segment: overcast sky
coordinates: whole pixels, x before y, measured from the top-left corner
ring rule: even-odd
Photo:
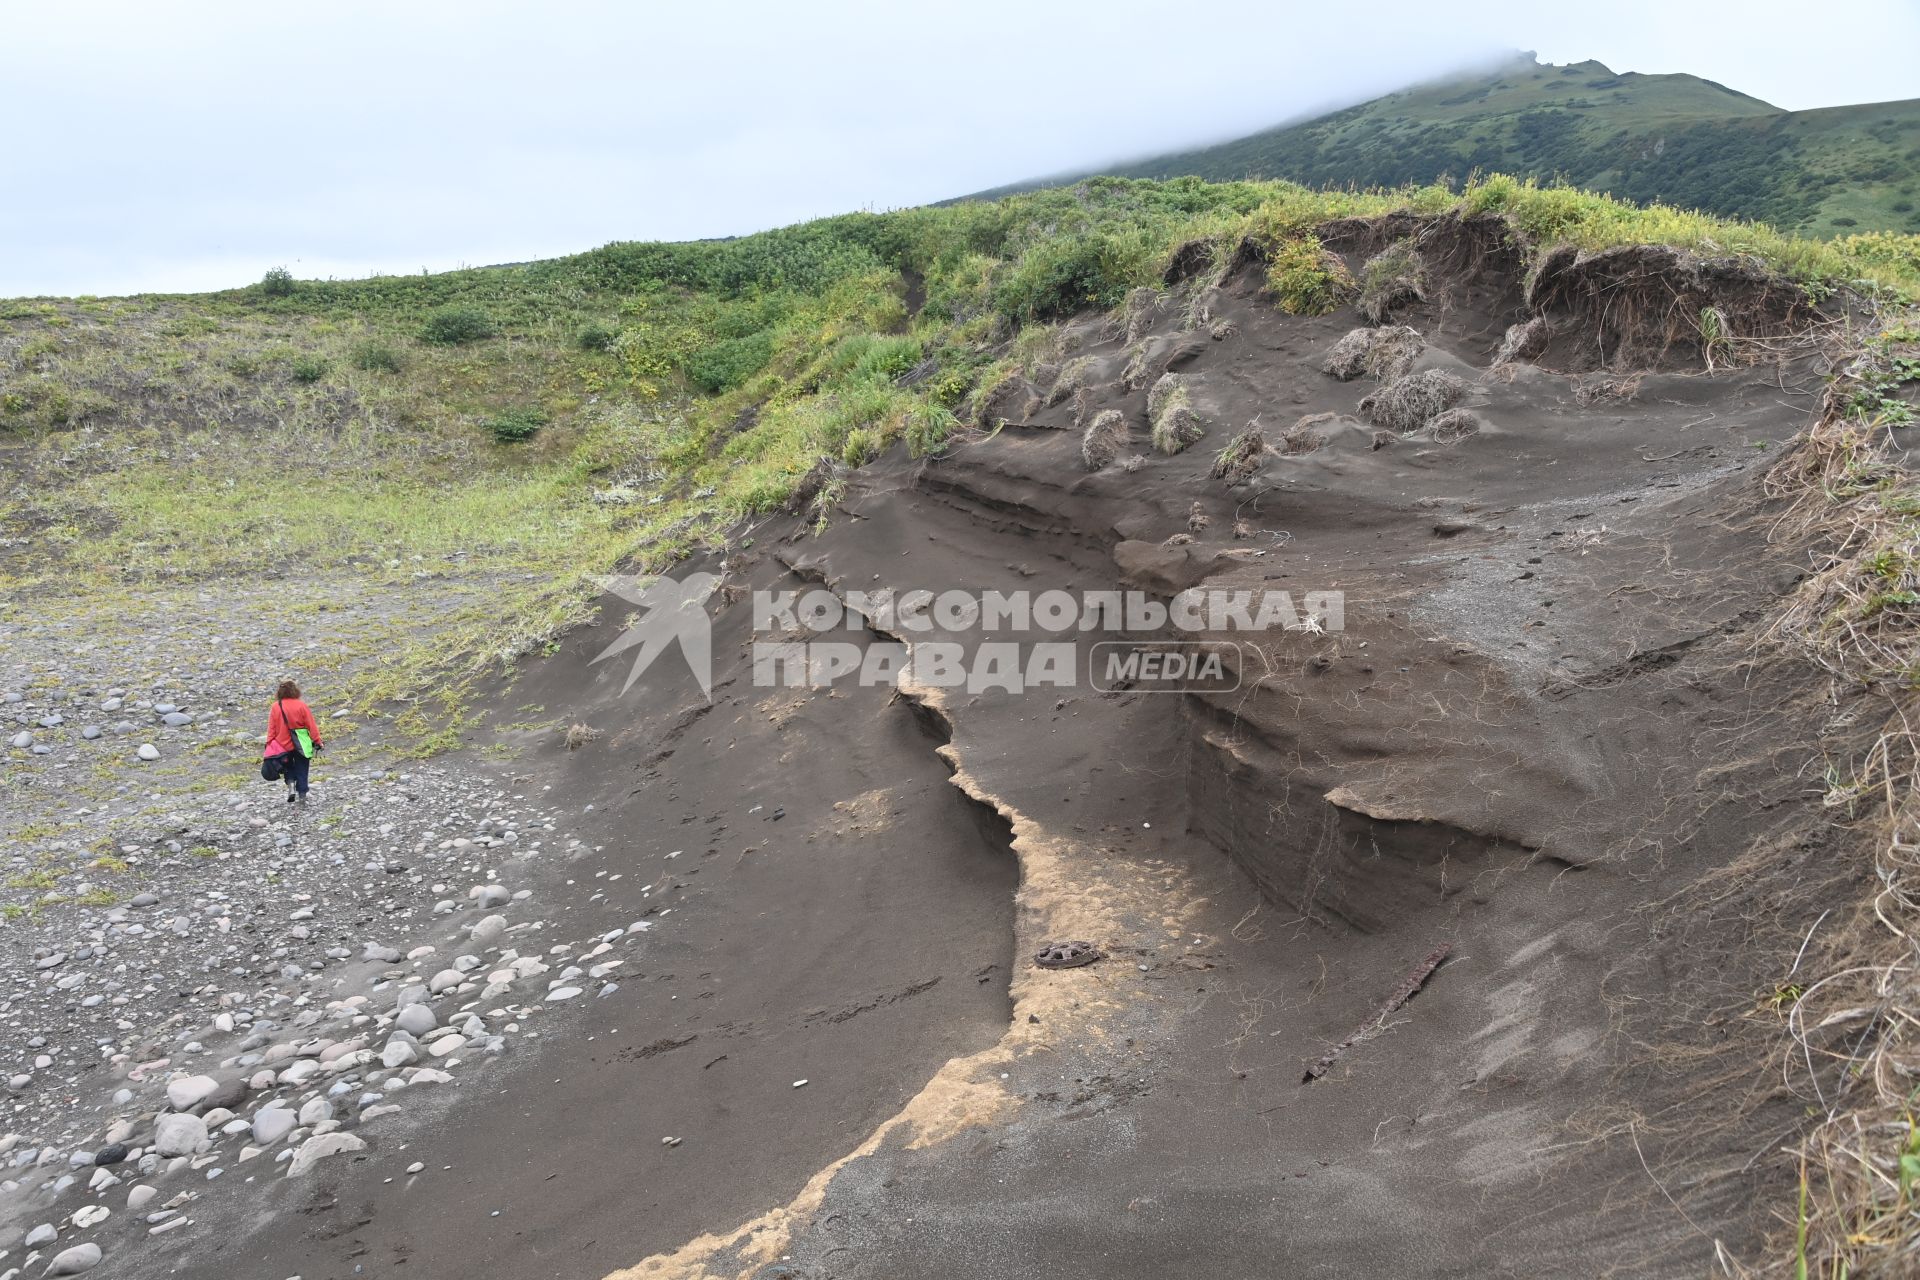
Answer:
[[[7,7],[0,78],[0,296],[204,289],[242,284],[283,263],[303,277],[433,269],[551,256],[618,240],[730,235],[848,210],[912,205],[1011,181],[1236,135],[1313,111],[1349,104],[1508,49],[1531,48],[1552,63],[1597,58],[1617,70],[1694,73],[1792,109],[1920,96],[1920,4],[1912,0],[1830,0],[1815,7],[1762,0],[1620,0],[1604,6],[1541,3],[1305,3],[971,0],[963,4],[828,0],[504,4],[337,0],[271,4],[66,1]],[[1802,36],[1812,23],[1839,36],[1813,50]]]

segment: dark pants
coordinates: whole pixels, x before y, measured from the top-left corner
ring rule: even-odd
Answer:
[[[302,756],[296,751],[289,751],[282,758],[282,777],[290,789],[296,790],[298,794],[305,795],[309,789],[309,777],[311,760]]]

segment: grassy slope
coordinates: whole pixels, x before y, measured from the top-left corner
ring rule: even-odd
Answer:
[[[1101,172],[1153,179],[1193,174],[1213,181],[1279,177],[1316,186],[1394,187],[1489,170],[1556,179],[1638,201],[1657,201],[1738,218],[1763,220],[1810,235],[1834,235],[1856,230],[1920,231],[1920,100],[1788,113],[1704,79],[1685,75],[1615,74],[1597,61],[1552,68],[1521,59],[1498,69],[1404,90],[1333,114],[1210,146],[1110,167]]]
[[[564,259],[435,275],[256,286],[205,296],[15,301],[0,309],[0,598],[46,599],[283,565],[485,577],[490,597],[450,623],[441,648],[386,667],[368,702],[529,652],[583,613],[595,575],[624,562],[661,568],[692,547],[740,537],[741,523],[785,507],[831,514],[836,475],[899,441],[924,454],[978,417],[976,407],[999,381],[1045,363],[1053,317],[1121,304],[1131,289],[1157,285],[1176,246],[1202,240],[1220,261],[1248,236],[1312,274],[1320,267],[1310,228],[1329,217],[1400,209],[1504,212],[1533,244],[1663,242],[1760,255],[1806,283],[1865,277],[1920,291],[1920,241],[1862,237],[1829,246],[1666,209],[1639,209],[1580,193],[1491,178],[1459,195],[1440,187],[1389,194],[1316,193],[1289,184],[1107,181],[987,203],[846,216],[726,242],[614,245]],[[529,439],[501,444],[494,428],[536,428]],[[447,321],[465,316],[483,333],[446,334]],[[1283,296],[1319,296],[1311,279]]]

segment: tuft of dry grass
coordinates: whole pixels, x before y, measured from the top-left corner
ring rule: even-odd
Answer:
[[[1822,948],[1831,970],[1781,988],[1786,1012],[1781,1054],[1784,1077],[1814,1117],[1798,1146],[1799,1199],[1789,1215],[1793,1273],[1799,1277],[1904,1276],[1920,1273],[1920,1127],[1914,1119],[1920,1076],[1920,481],[1904,463],[1904,444],[1880,415],[1886,378],[1919,374],[1920,328],[1911,315],[1904,324],[1883,318],[1878,333],[1837,363],[1818,420],[1805,439],[1768,477],[1773,493],[1792,502],[1782,533],[1825,547],[1824,566],[1801,582],[1768,635],[1833,675],[1836,701],[1866,693],[1882,718],[1864,751],[1834,750],[1823,802],[1838,820],[1874,843],[1874,876],[1856,920],[1836,922]],[[1797,972],[1825,915],[1802,943]],[[1863,722],[1857,710],[1845,718],[1853,734]]]
[[[1327,438],[1314,429],[1319,425],[1333,421],[1339,416],[1332,413],[1320,413],[1304,416],[1290,429],[1281,436],[1278,452],[1285,456],[1297,456],[1314,452],[1327,445]]]
[[[1531,362],[1544,353],[1551,339],[1551,331],[1545,318],[1537,316],[1522,323],[1513,325],[1506,330],[1493,362],[1497,366],[1521,362]]]
[[[1424,268],[1413,240],[1409,238],[1395,243],[1366,261],[1361,271],[1358,307],[1372,324],[1381,325],[1389,319],[1394,309],[1425,300],[1427,295]]]
[[[1438,415],[1460,404],[1469,394],[1468,385],[1457,376],[1442,370],[1429,369],[1396,379],[1363,399],[1359,405],[1360,412],[1376,425],[1405,434],[1418,430]]]
[[[1047,407],[1055,406],[1075,396],[1087,386],[1096,363],[1091,357],[1079,357],[1069,361],[1061,367],[1058,374],[1054,379],[1045,401]]]
[[[564,741],[568,751],[576,750],[598,739],[601,735],[601,731],[582,722],[575,722],[564,731]]]
[[[1186,381],[1181,374],[1170,372],[1163,375],[1149,390],[1148,407],[1152,443],[1157,450],[1169,456],[1179,453],[1202,438],[1205,433],[1205,424],[1191,406],[1191,393]]]
[[[1098,471],[1116,459],[1129,441],[1129,430],[1124,416],[1119,410],[1109,409],[1097,414],[1087,428],[1082,438],[1082,451],[1083,461],[1089,471]]]
[[[1389,326],[1378,328],[1363,328],[1351,330],[1332,346],[1322,366],[1323,371],[1342,381],[1349,381],[1364,375],[1383,380],[1391,380],[1405,375],[1425,348],[1424,338],[1409,326]]]
[[[1267,447],[1264,432],[1253,422],[1246,429],[1232,438],[1216,455],[1211,470],[1212,477],[1232,485],[1242,483],[1253,477],[1264,463]]]

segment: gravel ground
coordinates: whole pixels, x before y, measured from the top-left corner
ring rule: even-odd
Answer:
[[[0,1063],[10,1111],[0,1143],[0,1280],[105,1268],[148,1237],[191,1227],[204,1197],[238,1194],[263,1171],[297,1177],[322,1160],[363,1149],[362,1127],[405,1127],[416,1091],[490,1068],[520,1039],[556,1030],[570,1008],[612,991],[651,921],[579,938],[542,913],[534,870],[591,852],[549,805],[478,766],[383,761],[376,730],[327,713],[327,688],[346,674],[337,653],[431,615],[417,591],[400,598],[368,579],[323,583],[329,606],[289,628],[274,624],[278,584],[224,584],[121,600],[0,614],[0,841],[8,875],[0,899]],[[282,672],[303,679],[336,751],[319,756],[311,801],[294,806],[255,773],[269,688]]]

